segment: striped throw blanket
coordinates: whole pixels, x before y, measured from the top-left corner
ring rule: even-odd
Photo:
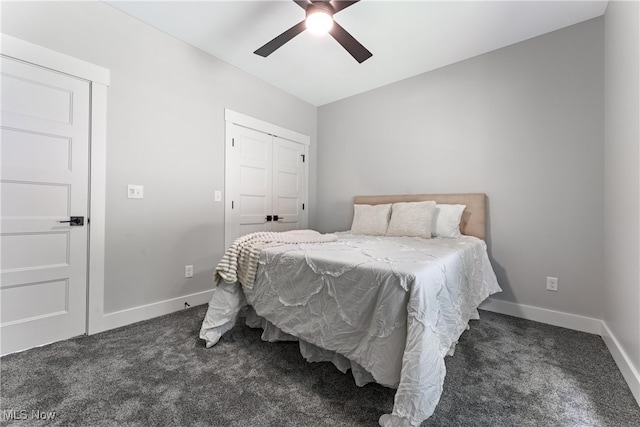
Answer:
[[[259,255],[264,247],[284,244],[307,243],[319,243],[336,241],[338,237],[333,234],[322,234],[313,230],[293,230],[284,232],[257,232],[248,234],[235,240],[227,250],[215,270],[214,279],[215,283],[219,283],[221,279],[228,283],[239,282],[243,287],[252,288],[255,280]]]

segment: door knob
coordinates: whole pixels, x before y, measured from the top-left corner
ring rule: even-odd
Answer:
[[[84,217],[82,216],[71,216],[69,221],[57,221],[60,223],[69,223],[70,226],[83,226],[84,224]]]

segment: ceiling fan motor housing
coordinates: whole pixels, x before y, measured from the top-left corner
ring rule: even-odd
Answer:
[[[307,18],[311,15],[315,13],[323,13],[333,18],[335,11],[329,2],[321,1],[317,1],[309,4],[306,9],[306,16]]]

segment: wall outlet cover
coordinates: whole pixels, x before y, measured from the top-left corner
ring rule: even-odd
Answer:
[[[186,265],[185,268],[185,278],[189,278],[193,277],[193,265]]]

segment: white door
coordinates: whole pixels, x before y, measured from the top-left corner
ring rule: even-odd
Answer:
[[[248,233],[260,231],[284,231],[294,229],[306,228],[305,201],[306,190],[305,177],[305,145],[237,125],[232,126],[233,137],[226,151],[226,187],[225,248],[237,238]]]
[[[0,263],[0,353],[5,354],[83,334],[86,330],[88,210],[89,112],[89,82],[7,58],[1,59],[1,163],[0,192],[1,196]],[[84,217],[84,226],[73,226],[68,222],[71,216]]]
[[[225,202],[231,205],[228,211],[232,213],[225,218],[225,247],[229,246],[237,237],[254,232],[271,230],[266,218],[271,212],[272,190],[272,159],[271,136],[267,134],[240,126],[234,126],[232,144],[228,149],[226,155],[226,180],[227,188],[225,192],[230,199]]]
[[[273,176],[272,180],[273,186],[272,213],[277,216],[273,223],[273,231],[284,231],[305,228],[303,212],[304,207],[305,159],[305,147],[301,144],[277,137],[273,137]]]

